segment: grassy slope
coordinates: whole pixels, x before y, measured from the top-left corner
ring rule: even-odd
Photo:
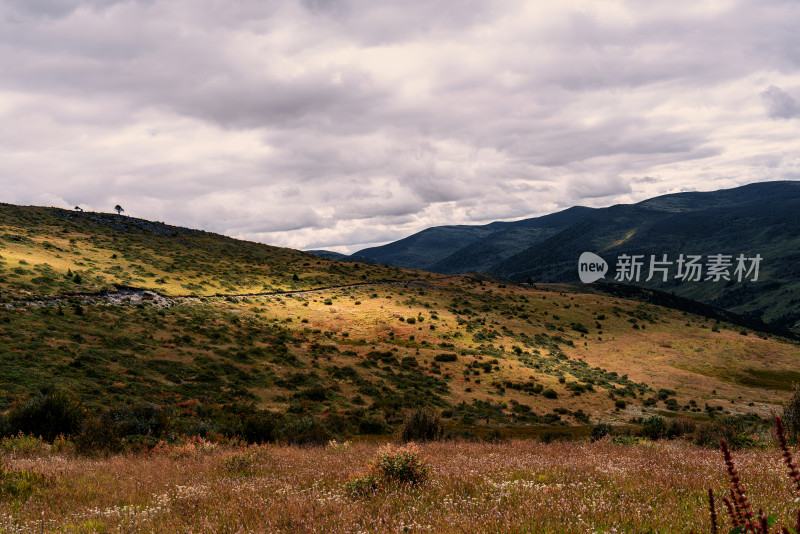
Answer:
[[[340,414],[354,420],[382,419],[395,424],[406,408],[423,403],[447,408],[454,421],[521,423],[581,422],[581,411],[594,419],[617,421],[667,409],[663,401],[645,408],[644,403],[662,388],[672,389],[680,407],[694,400],[698,408],[683,412],[698,417],[706,403],[734,413],[754,411],[766,416],[798,376],[799,346],[782,340],[740,334],[741,329],[672,310],[617,299],[504,286],[463,277],[448,277],[386,267],[331,262],[300,252],[108,214],[79,214],[53,209],[0,205],[0,297],[7,303],[44,294],[73,295],[126,285],[153,289],[165,295],[197,295],[164,309],[149,305],[123,306],[83,302],[79,296],[59,306],[0,308],[0,407],[55,379],[71,388],[90,405],[109,405],[141,399],[179,406],[188,417],[202,417],[204,406],[242,402],[298,414]],[[403,286],[378,283],[369,286],[242,298],[213,295],[302,290],[382,280],[421,281]],[[436,362],[441,354],[456,354],[456,362]],[[614,408],[617,398],[626,400],[625,409]],[[556,391],[557,399],[542,395],[547,388]]]

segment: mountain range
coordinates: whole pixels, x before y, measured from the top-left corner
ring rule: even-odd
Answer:
[[[484,225],[453,225],[432,227],[395,242],[361,250],[350,256],[351,260],[450,274],[482,272],[521,283],[579,283],[577,265],[580,253],[591,250],[609,262],[609,273],[600,283],[614,279],[616,259],[623,255],[642,255],[644,264],[641,280],[626,283],[664,291],[722,309],[750,316],[780,327],[800,331],[800,181],[776,181],[751,184],[735,188],[708,192],[685,192],[660,196],[633,204],[619,204],[603,208],[573,207],[553,214],[511,222],[495,222]],[[728,280],[685,281],[675,277],[680,256],[699,255],[705,260],[716,254],[729,255],[734,265],[739,253],[750,259],[760,255],[759,276],[737,281],[731,268]],[[657,278],[645,283],[650,256],[661,260],[665,254],[672,265],[667,281]]]

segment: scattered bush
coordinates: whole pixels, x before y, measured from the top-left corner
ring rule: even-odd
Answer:
[[[382,448],[378,452],[374,467],[381,478],[387,482],[396,483],[418,484],[423,482],[428,478],[429,467],[422,461],[418,447],[413,442],[399,448],[395,448],[390,445]]]
[[[697,425],[693,435],[693,441],[697,444],[703,446],[717,446],[721,440],[725,440],[729,447],[736,449],[748,447],[755,445],[755,441],[748,432],[748,426],[746,422],[740,418],[734,417],[725,417]]]
[[[428,409],[418,409],[407,416],[400,430],[400,439],[402,442],[423,441],[432,441],[440,439],[443,435],[444,429],[439,417],[432,411]]]
[[[590,437],[590,441],[594,442],[599,440],[610,434],[612,428],[610,424],[604,423],[600,423],[592,427]]]
[[[252,450],[234,454],[225,459],[223,463],[223,468],[229,473],[239,475],[250,475],[255,465],[255,455]]]
[[[676,438],[689,435],[695,432],[697,425],[691,419],[684,417],[680,417],[672,420],[670,422],[667,429],[666,434],[668,438]]]
[[[120,406],[104,410],[98,414],[87,416],[83,421],[80,432],[75,435],[75,446],[78,453],[89,454],[97,452],[119,452],[127,447],[131,448],[148,449],[152,447],[161,439],[170,437],[172,422],[169,411],[162,407],[149,403],[139,403],[139,404]]]
[[[280,435],[280,440],[288,444],[303,445],[325,445],[334,437],[330,431],[323,423],[312,417],[305,417],[300,419],[288,422],[281,430]]]
[[[666,428],[667,430],[666,420],[662,417],[653,415],[645,419],[642,423],[642,430],[644,436],[651,440],[655,440],[660,439],[666,436]]]
[[[422,460],[419,449],[415,443],[409,443],[400,447],[394,447],[390,445],[381,448],[370,465],[366,474],[352,478],[345,485],[346,490],[354,496],[373,493],[388,486],[401,484],[410,485],[416,485],[425,482],[429,475],[429,466]]]
[[[78,432],[85,417],[84,410],[76,398],[67,391],[56,388],[45,388],[35,396],[24,402],[14,403],[2,423],[2,434],[7,436],[22,433],[41,437],[47,441],[53,441],[58,435],[70,435]]]
[[[237,434],[243,439],[250,443],[267,443],[276,441],[278,439],[279,423],[278,418],[270,412],[266,411],[259,411],[242,418],[240,428]]]

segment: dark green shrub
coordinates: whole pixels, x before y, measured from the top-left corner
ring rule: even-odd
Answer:
[[[94,454],[98,452],[117,452],[123,450],[123,443],[122,438],[113,426],[109,425],[107,421],[102,414],[88,416],[84,421],[81,430],[74,438],[76,452],[87,455]]]
[[[542,395],[546,398],[551,399],[557,399],[558,395],[556,391],[551,388],[548,388],[543,391]]]
[[[672,420],[670,422],[667,429],[666,434],[668,438],[675,438],[690,434],[691,434],[696,430],[696,426],[695,422],[688,418],[684,417],[680,417]]]
[[[247,476],[252,474],[256,464],[256,459],[255,454],[251,451],[231,455],[223,461],[223,467],[228,473],[241,476]]]
[[[64,390],[56,388],[45,388],[36,395],[24,402],[13,404],[6,417],[3,431],[7,435],[13,435],[19,432],[39,436],[48,441],[53,441],[59,434],[68,435],[78,433],[85,418],[85,411],[76,398],[70,393]]]
[[[564,431],[545,431],[540,435],[540,439],[543,443],[547,444],[559,441],[571,441],[575,438],[571,433]]]
[[[658,400],[665,400],[669,397],[676,395],[676,391],[670,389],[660,388],[657,393],[657,396]]]
[[[666,421],[663,417],[653,415],[647,418],[642,422],[643,432],[644,436],[651,440],[656,440],[665,437],[667,428]]]
[[[168,410],[160,406],[150,403],[139,403],[132,405],[115,407],[105,412],[104,418],[111,427],[122,437],[137,435],[150,436],[158,438],[165,437],[171,427],[171,418]]]
[[[400,439],[402,442],[417,441],[432,441],[440,439],[443,435],[443,426],[437,414],[430,410],[426,409],[418,409],[407,416],[400,430]]]
[[[584,325],[580,323],[571,323],[571,328],[576,331],[581,333],[588,334],[589,332],[588,328]]]
[[[610,434],[612,428],[610,424],[604,423],[600,423],[592,427],[590,437],[590,441],[593,442],[597,441]]]
[[[411,356],[405,356],[407,357],[403,357],[401,361],[401,365],[405,367],[416,367],[418,366],[418,362],[415,357]]]
[[[730,447],[736,449],[744,448],[753,446],[755,443],[748,433],[748,425],[743,419],[736,417],[724,417],[709,422],[698,424],[693,434],[693,441],[698,445],[715,447],[718,446],[721,439],[725,439]]]
[[[160,406],[149,403],[139,403],[132,405],[127,405],[110,408],[85,418],[80,431],[75,437],[76,451],[82,454],[90,454],[98,452],[116,452],[129,448],[135,449],[140,448],[145,449],[153,445],[160,439],[168,437],[173,427],[173,421],[168,410]]]
[[[270,412],[266,411],[259,411],[243,418],[241,424],[240,437],[250,443],[265,443],[274,442],[278,439],[278,435],[280,426],[280,421],[278,417]]]
[[[289,444],[304,445],[325,445],[329,441],[335,437],[323,423],[311,417],[306,417],[299,419],[290,421],[281,429],[280,436],[280,440]]]
[[[584,413],[582,409],[575,410],[572,414],[576,421],[580,422],[584,424],[588,424],[590,420],[588,414]]]
[[[384,434],[389,430],[385,422],[376,418],[363,418],[358,421],[358,429],[360,434]]]
[[[442,353],[435,356],[434,360],[438,362],[454,362],[458,359],[456,354],[450,353]]]
[[[308,400],[314,402],[321,402],[327,400],[328,394],[327,389],[321,385],[317,384],[307,389],[294,394],[292,397],[299,400]]]

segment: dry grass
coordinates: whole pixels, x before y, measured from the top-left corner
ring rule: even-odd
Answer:
[[[274,446],[239,448],[222,446],[199,454],[114,456],[100,460],[43,454],[27,457],[4,456],[7,469],[40,472],[46,480],[27,501],[7,501],[0,504],[0,532],[40,532],[43,517],[46,532],[310,532],[668,532],[709,531],[706,499],[709,486],[721,495],[727,487],[725,467],[719,452],[672,442],[630,447],[601,443],[560,443],[547,445],[526,440],[502,444],[443,442],[420,445],[421,454],[430,467],[430,479],[418,486],[393,486],[368,496],[351,498],[344,487],[348,476],[361,472],[375,455],[378,445],[304,449]],[[773,450],[737,452],[736,463],[750,495],[757,496],[759,506],[779,515],[780,522],[789,523],[792,488],[779,454]]]

